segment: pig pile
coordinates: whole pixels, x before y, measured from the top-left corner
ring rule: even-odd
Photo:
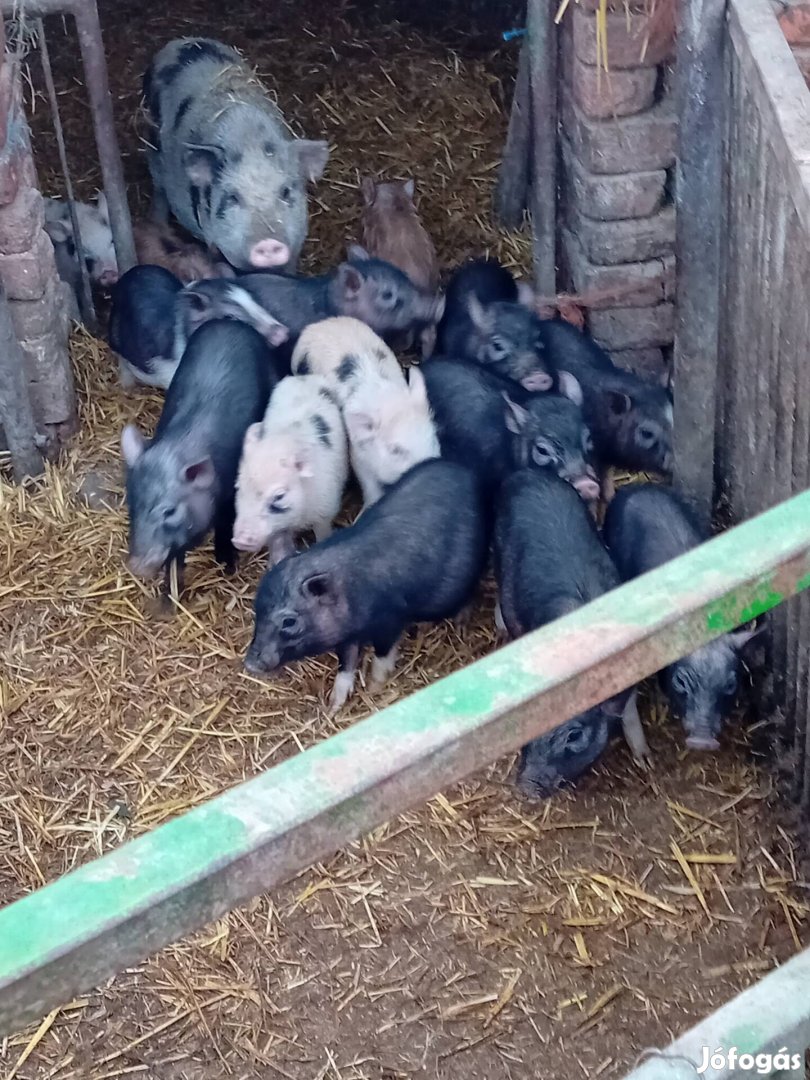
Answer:
[[[562,320],[537,317],[531,290],[494,259],[476,259],[454,272],[441,296],[437,255],[413,204],[413,184],[363,182],[362,240],[333,271],[311,278],[294,273],[306,230],[305,180],[317,179],[326,164],[326,144],[290,138],[278,111],[233,50],[209,39],[181,39],[161,49],[145,77],[145,97],[153,128],[150,162],[159,221],[138,234],[146,260],[122,276],[114,288],[109,334],[126,385],[137,381],[167,389],[162,415],[151,441],[130,425],[122,433],[130,527],[129,566],[136,575],[181,577],[186,554],[213,530],[215,556],[231,573],[238,551],[268,551],[268,566],[255,597],[255,627],[244,666],[263,677],[298,659],[334,651],[340,663],[328,703],[337,711],[352,693],[363,646],[373,647],[371,685],[380,685],[394,671],[400,639],[414,623],[464,616],[491,564],[499,593],[494,618],[499,634],[512,639],[551,622],[704,541],[686,505],[662,484],[631,485],[611,498],[610,466],[667,476],[673,471],[671,390],[619,369],[589,336]],[[546,797],[580,777],[602,755],[619,725],[637,762],[646,767],[650,757],[632,688],[590,709],[522,749],[516,783],[528,795]],[[714,750],[736,694],[742,652],[759,627],[727,635],[663,670],[660,678],[692,750]],[[360,486],[363,507],[352,525],[335,529],[351,474]],[[404,370],[394,351],[419,341],[423,361]],[[600,499],[609,503],[602,531],[595,525]],[[315,543],[298,550],[310,529]],[[170,209],[185,232],[167,222]]]

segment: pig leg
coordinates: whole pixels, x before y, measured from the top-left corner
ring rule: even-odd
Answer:
[[[383,686],[394,672],[399,654],[399,641],[395,640],[392,646],[387,640],[384,644],[378,643],[374,644],[375,652],[372,662],[370,681],[370,689],[378,689]]]
[[[216,561],[222,564],[226,575],[230,576],[235,573],[237,562],[237,554],[232,542],[234,515],[233,508],[230,512],[224,511],[219,514],[215,523],[214,532],[214,554]]]
[[[461,608],[457,615],[453,619],[453,624],[459,635],[463,640],[470,626],[474,609],[475,601],[471,600]]]
[[[295,553],[295,547],[292,535],[289,530],[283,530],[271,538],[269,545],[269,565],[272,566],[278,563],[288,556]]]
[[[435,349],[436,339],[436,326],[432,326],[425,328],[420,335],[421,357],[425,358],[430,357],[433,353]]]
[[[359,646],[356,642],[339,647],[338,652],[339,667],[330,697],[328,714],[333,717],[345,703],[353,691],[360,650]]]
[[[122,388],[127,389],[133,388],[136,384],[136,380],[129,366],[123,357],[118,356],[119,372],[119,381]]]
[[[498,600],[495,607],[494,618],[496,633],[496,641],[503,642],[508,639],[508,631],[502,613],[500,602]]]
[[[331,519],[327,519],[313,523],[313,529],[316,541],[317,542],[324,540],[330,536],[334,530]]]
[[[653,760],[642,726],[637,704],[637,689],[634,688],[627,701],[622,717],[622,727],[624,736],[638,765],[645,770],[652,768]]]

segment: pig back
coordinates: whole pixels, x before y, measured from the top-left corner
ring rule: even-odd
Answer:
[[[629,484],[618,490],[607,510],[604,528],[605,539],[623,580],[628,580],[654,569],[694,548],[709,537],[699,528],[688,505],[671,490],[655,484]]]

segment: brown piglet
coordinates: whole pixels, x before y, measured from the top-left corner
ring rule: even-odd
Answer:
[[[415,187],[413,179],[377,183],[370,177],[364,177],[361,184],[364,203],[361,219],[363,245],[372,256],[388,261],[408,275],[414,284],[435,293],[439,284],[439,265],[434,245],[419,217],[413,199]],[[435,339],[435,331],[422,334],[422,351],[425,356],[432,350],[431,334]]]
[[[161,266],[171,272],[185,284],[198,280],[216,277],[232,277],[233,273],[221,257],[215,258],[204,245],[192,238],[187,238],[169,223],[159,223],[149,220],[135,224],[133,230],[138,263]]]

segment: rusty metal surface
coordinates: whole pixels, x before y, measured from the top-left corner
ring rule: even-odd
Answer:
[[[14,1031],[64,1001],[324,857],[374,827],[584,709],[634,683],[697,646],[772,607],[810,584],[810,492],[789,502],[423,690],[3,910],[0,914],[0,1035]]]

